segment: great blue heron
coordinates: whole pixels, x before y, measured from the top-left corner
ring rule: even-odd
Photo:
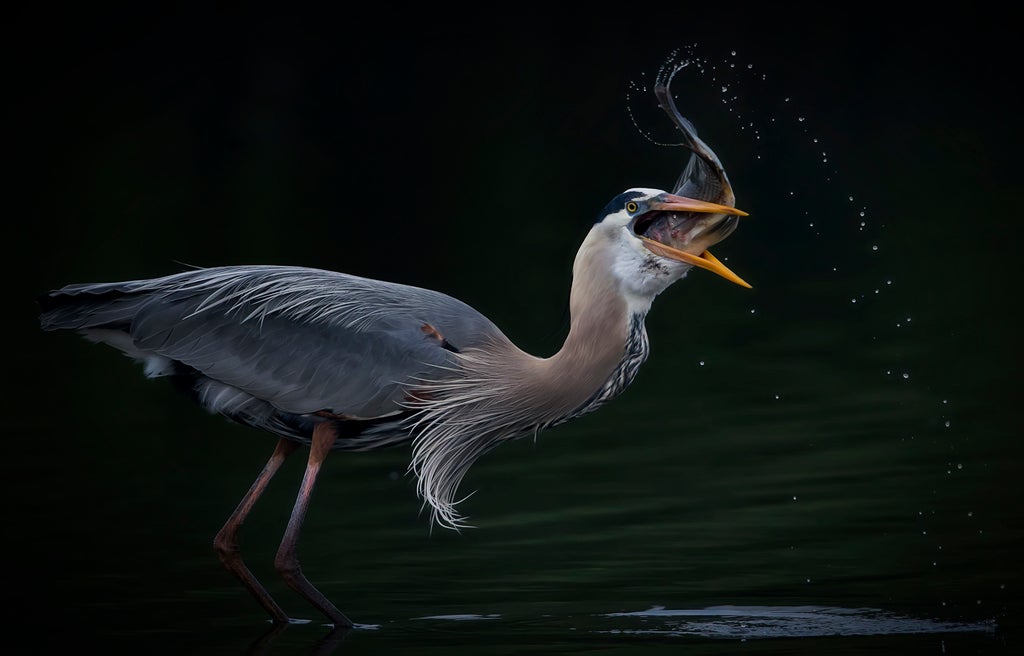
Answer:
[[[279,266],[230,266],[190,270],[154,279],[67,286],[39,297],[44,330],[73,329],[95,342],[107,343],[144,364],[145,376],[179,378],[205,409],[279,436],[272,456],[215,538],[214,547],[223,565],[245,585],[277,624],[290,620],[241,559],[238,535],[242,523],[285,458],[301,445],[311,446],[306,471],[274,564],[286,582],[339,628],[352,622],[304,577],[296,553],[300,531],[321,465],[331,450],[363,451],[410,442],[417,490],[437,524],[455,529],[465,524],[455,507],[457,486],[474,460],[501,442],[537,432],[592,411],[623,391],[649,353],[644,320],[654,298],[696,265],[749,287],[705,249],[728,236],[745,213],[733,207],[734,195],[717,157],[676,110],[664,80],[657,98],[679,127],[692,154],[674,192],[634,187],[615,197],[601,212],[575,257],[569,302],[571,326],[562,348],[549,358],[536,357],[520,350],[487,318],[463,302],[436,291],[316,269]]]

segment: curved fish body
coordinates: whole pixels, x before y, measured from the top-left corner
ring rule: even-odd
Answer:
[[[643,234],[654,242],[647,245],[655,253],[675,258],[714,272],[742,286],[751,287],[706,250],[728,237],[736,228],[743,213],[717,213],[676,211],[664,213],[644,228]],[[656,81],[654,90],[658,103],[683,135],[683,145],[691,151],[688,161],[673,190],[674,194],[729,207],[735,206],[735,195],[721,162],[713,150],[699,138],[693,124],[678,111],[670,90],[670,83],[682,66],[661,71]]]
[[[718,156],[705,142],[698,137],[696,129],[692,122],[680,114],[670,91],[670,85],[674,75],[682,68],[678,67],[669,73],[660,75],[655,85],[655,94],[659,104],[683,135],[684,144],[691,152],[688,163],[676,183],[673,193],[728,206],[734,205],[735,196],[727,175]]]

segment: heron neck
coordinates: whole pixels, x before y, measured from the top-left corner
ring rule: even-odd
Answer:
[[[568,370],[574,374],[586,378],[607,376],[621,360],[628,336],[631,316],[629,305],[612,276],[599,263],[586,267],[589,272],[599,271],[599,275],[578,276],[579,266],[573,268],[578,271],[574,276],[569,299],[570,313],[570,329],[561,349],[550,359],[553,366]]]
[[[491,424],[510,433],[554,425],[593,410],[622,391],[632,380],[640,364],[647,358],[647,341],[644,322],[650,299],[633,299],[624,291],[613,271],[611,255],[607,250],[593,247],[588,238],[578,253],[574,264],[569,303],[571,316],[569,332],[561,348],[549,358],[536,357],[521,350],[501,334],[488,348],[460,354],[459,358],[466,373],[463,380],[468,389],[464,395],[453,395],[447,388],[442,396],[463,399],[476,397],[487,406]]]
[[[537,362],[541,370],[531,379],[544,389],[537,391],[552,400],[560,420],[588,412],[620,393],[630,382],[647,354],[647,341],[644,320],[650,301],[631,302],[612,273],[608,252],[589,248],[585,242],[576,259],[570,297],[570,330],[560,350],[551,357]]]

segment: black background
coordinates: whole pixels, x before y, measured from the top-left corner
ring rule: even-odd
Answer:
[[[32,439],[35,423],[68,425],[61,439],[80,440],[72,410],[119,416],[123,371],[105,381],[67,366],[63,359],[79,345],[38,334],[34,295],[66,283],[163,276],[187,264],[277,263],[316,266],[445,290],[482,310],[528,351],[549,352],[558,346],[572,254],[599,210],[616,194],[631,186],[669,187],[681,167],[681,155],[641,139],[626,110],[629,82],[651,75],[673,50],[695,43],[712,59],[751,62],[768,77],[760,95],[748,96],[751,112],[782,116],[779,98],[793,98],[794,112],[809,117],[843,172],[828,184],[851,189],[874,214],[886,216],[885,246],[911,284],[922,315],[933,320],[929,372],[945,372],[983,390],[1000,427],[1020,435],[1017,265],[1020,233],[1020,39],[1008,14],[977,3],[950,11],[898,11],[854,5],[630,5],[609,10],[491,7],[467,11],[421,6],[413,10],[385,4],[333,11],[259,10],[220,5],[190,10],[97,9],[18,11],[6,20],[5,56],[7,339],[11,378],[4,402],[11,432],[5,477],[15,554],[7,562],[23,564],[12,588],[45,617],[62,603],[34,578],[57,558],[57,546],[35,542],[39,527],[62,521],[53,508],[37,508],[30,502],[43,469],[64,458],[66,444]],[[753,282],[765,303],[788,294],[774,279],[791,280],[859,257],[835,248],[844,237],[808,241],[776,191],[799,180],[808,189],[821,182],[822,167],[803,169],[788,159],[751,160],[751,149],[780,144],[729,138],[737,125],[707,108],[679,103],[728,167],[742,207],[754,216],[725,246],[732,268]],[[1019,483],[1009,477],[991,482],[1011,501],[1020,499]],[[64,511],[75,513],[72,478]],[[795,317],[812,311],[794,302]]]

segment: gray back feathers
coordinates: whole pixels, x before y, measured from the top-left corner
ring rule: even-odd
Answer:
[[[421,328],[431,324],[451,343],[471,348],[483,338],[501,333],[491,322],[463,302],[438,292],[327,271],[296,267],[246,266],[200,269],[151,280],[66,287],[50,295],[52,307],[42,314],[43,329],[69,328],[81,331],[88,337],[111,344],[137,359],[145,360],[155,374],[170,373],[159,366],[160,361],[177,361],[208,377],[270,403],[279,410],[297,414],[324,411],[363,419],[396,411],[410,382],[449,361],[451,355]]]

